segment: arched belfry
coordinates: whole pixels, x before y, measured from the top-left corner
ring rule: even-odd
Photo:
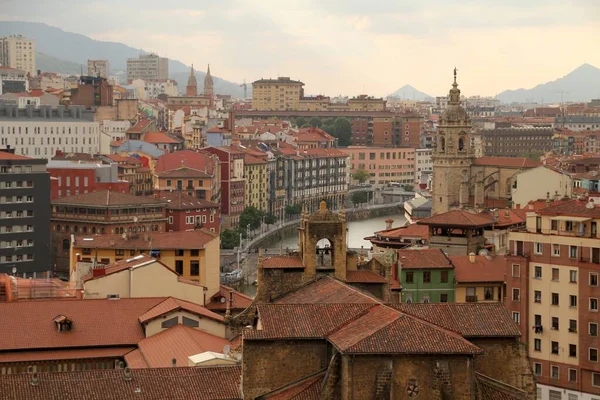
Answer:
[[[433,209],[434,214],[446,212],[454,208],[463,207],[467,205],[471,195],[469,183],[471,179],[470,168],[475,159],[475,153],[471,141],[471,122],[466,111],[461,105],[460,92],[457,81],[457,69],[454,68],[454,81],[449,92],[449,99],[447,107],[440,116],[437,133],[434,138],[432,151],[433,173],[432,191]]]
[[[333,273],[337,279],[346,280],[347,260],[347,226],[344,212],[335,213],[327,209],[326,201],[322,201],[318,211],[310,215],[304,209],[302,213],[299,230],[299,255],[303,261],[305,281],[314,279],[317,273]]]

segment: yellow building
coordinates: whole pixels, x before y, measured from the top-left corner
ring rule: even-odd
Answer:
[[[349,111],[385,111],[386,107],[386,100],[381,98],[377,98],[371,97],[367,95],[360,95],[356,97],[348,100]]]
[[[269,181],[270,180],[268,168],[268,162],[262,158],[249,154],[245,154],[244,161],[244,174],[246,178],[245,193],[245,207],[252,206],[266,213],[269,212],[269,192],[270,188]]]
[[[209,231],[201,229],[193,231],[157,233],[143,233],[132,235],[108,235],[72,236],[70,252],[70,270],[73,275],[77,261],[95,261],[101,264],[109,264],[145,253],[157,259],[166,266],[175,271],[184,278],[198,283],[207,288],[210,293],[215,293],[219,290],[220,276],[220,241],[219,236]]]
[[[329,97],[318,95],[320,96],[308,97],[302,97],[299,102],[299,110],[304,111],[328,111],[331,102]]]
[[[473,254],[466,256],[449,256],[450,260],[455,267],[455,302],[500,302],[504,301],[503,292],[505,268],[505,262],[504,257],[496,256],[477,256]]]
[[[292,80],[288,77],[280,77],[277,79],[264,79],[258,80],[252,83],[252,108],[255,110],[298,110],[300,99],[303,95],[303,89],[304,83],[299,81]]]

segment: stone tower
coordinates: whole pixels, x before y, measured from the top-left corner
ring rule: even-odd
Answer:
[[[194,68],[192,63],[191,69],[190,76],[189,76],[186,88],[186,96],[194,97],[197,96],[197,83]]]
[[[206,75],[204,81],[204,96],[208,96],[212,99],[214,95],[214,85],[210,70],[210,65],[208,65],[208,67]]]
[[[471,122],[465,110],[461,104],[455,67],[454,72],[454,82],[449,92],[449,104],[440,117],[437,134],[434,139],[432,152],[433,172],[432,192],[433,202],[433,214],[442,213],[454,208],[468,206],[471,186],[471,166],[475,159],[475,155],[471,140]]]

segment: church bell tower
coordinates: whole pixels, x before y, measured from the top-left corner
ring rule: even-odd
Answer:
[[[468,205],[470,196],[471,166],[476,158],[471,141],[471,122],[465,109],[461,106],[460,93],[457,82],[457,69],[454,68],[454,81],[449,92],[449,99],[447,107],[440,116],[437,133],[434,138],[432,153],[433,172],[432,193],[433,213],[437,214],[445,212],[455,208],[461,208]]]

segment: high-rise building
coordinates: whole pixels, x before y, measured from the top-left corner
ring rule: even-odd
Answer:
[[[252,108],[255,110],[298,110],[300,99],[304,96],[303,89],[304,83],[299,81],[292,80],[288,77],[281,77],[277,79],[264,79],[258,80],[252,83]]]
[[[146,55],[141,55],[137,58],[129,58],[127,61],[127,79],[129,83],[136,79],[142,79],[146,81],[160,80],[164,80],[168,79],[168,59],[159,56],[155,54],[144,54]]]
[[[96,77],[100,77],[108,79],[109,75],[109,60],[88,60],[87,69],[88,67],[88,76]]]
[[[50,176],[46,169],[46,160],[17,155],[10,151],[0,151],[0,273],[29,277],[45,272],[50,271],[50,253],[49,249],[50,227]]]
[[[0,65],[23,70],[33,76],[36,75],[35,48],[35,42],[31,39],[19,35],[17,36],[0,37]]]

